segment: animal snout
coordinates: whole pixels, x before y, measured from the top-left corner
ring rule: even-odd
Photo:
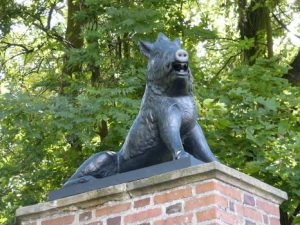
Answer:
[[[176,51],[175,56],[176,61],[181,62],[188,62],[188,55],[187,51],[183,50],[184,49],[180,49]]]
[[[173,68],[176,72],[178,74],[183,75],[187,75],[188,73],[188,55],[187,51],[183,50],[184,49],[180,49],[175,52],[175,62],[173,62]]]

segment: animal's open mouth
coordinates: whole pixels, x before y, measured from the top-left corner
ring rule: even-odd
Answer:
[[[177,75],[180,76],[186,76],[188,73],[188,62],[174,62],[173,64],[173,68]]]

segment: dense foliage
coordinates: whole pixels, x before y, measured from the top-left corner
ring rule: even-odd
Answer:
[[[218,0],[212,1],[176,0],[75,0],[65,3],[60,0],[0,0],[0,193],[0,225],[14,224],[14,213],[17,207],[46,201],[48,192],[61,186],[64,182],[87,157],[98,151],[119,149],[134,118],[138,111],[145,84],[146,61],[138,51],[137,40],[155,40],[159,31],[172,38],[180,37],[191,56],[191,65],[194,77],[195,93],[200,113],[200,120],[211,148],[221,162],[258,178],[287,192],[290,198],[281,206],[282,224],[300,224],[300,92],[296,82],[290,83],[287,77],[294,65],[293,75],[297,74],[297,62],[294,58],[299,50],[291,40],[300,37],[289,26],[300,13],[300,2],[291,0]]]

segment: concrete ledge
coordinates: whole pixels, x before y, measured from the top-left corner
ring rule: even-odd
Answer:
[[[70,206],[74,210],[95,206],[111,200],[115,198],[119,201],[131,199],[136,196],[139,196],[168,189],[209,179],[216,179],[245,191],[251,190],[252,193],[271,202],[278,204],[287,199],[287,194],[280,190],[231,168],[217,162],[210,163],[194,166],[174,171],[127,183],[125,183],[88,192],[60,199],[30,206],[21,207],[16,210],[17,221],[24,217],[33,217],[36,213],[40,219],[42,214],[48,215],[50,213],[54,211],[62,211],[67,208],[70,210]]]

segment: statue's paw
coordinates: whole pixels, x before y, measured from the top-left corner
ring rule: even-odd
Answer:
[[[95,180],[96,178],[92,176],[85,176],[80,178],[79,179],[79,183],[84,183],[88,182],[92,180]]]
[[[76,184],[89,182],[89,181],[97,179],[95,177],[91,176],[84,176],[82,177],[81,177],[73,179],[68,180],[63,186],[64,187]]]
[[[177,152],[179,153],[177,154],[175,159],[178,159],[187,158],[191,155],[190,154],[184,151],[179,151],[181,152]]]

